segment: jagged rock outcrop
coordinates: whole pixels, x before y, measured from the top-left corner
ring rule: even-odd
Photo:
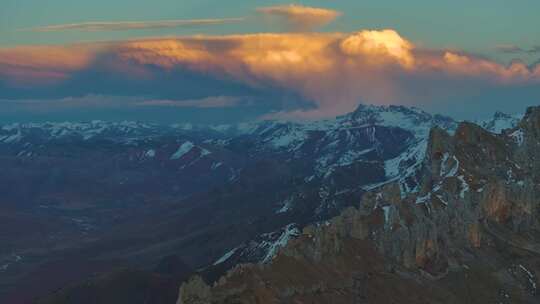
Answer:
[[[181,286],[180,291],[180,296],[176,304],[188,304],[186,303],[201,304],[208,303],[211,298],[210,291],[210,287],[204,282],[200,276],[195,276],[188,281],[188,282]]]
[[[341,215],[328,221],[304,228],[302,235],[288,244],[270,265],[251,265],[239,267],[231,271],[211,288],[205,287],[204,302],[186,301],[182,303],[317,303],[364,303],[362,299],[370,299],[374,303],[390,303],[396,299],[403,303],[461,303],[472,295],[481,299],[480,303],[495,301],[506,303],[532,303],[540,301],[536,293],[537,279],[536,274],[540,269],[540,107],[529,108],[519,126],[496,135],[472,123],[461,123],[453,136],[440,128],[432,128],[421,175],[421,188],[417,193],[404,193],[398,184],[390,184],[366,194],[358,206],[345,209]],[[480,281],[466,283],[486,290],[461,290],[459,285],[476,275]],[[181,299],[194,292],[188,283],[181,288]],[[419,293],[416,298],[399,290],[403,286]],[[397,283],[400,287],[378,284],[379,280],[386,283]]]

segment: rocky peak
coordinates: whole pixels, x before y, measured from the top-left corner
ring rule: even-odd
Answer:
[[[490,132],[498,134],[502,133],[504,130],[511,129],[517,126],[521,119],[523,115],[509,114],[498,111],[489,119],[476,122],[483,128]]]
[[[355,111],[342,117],[357,124],[371,124],[393,126],[399,126],[401,125],[407,128],[412,129],[427,125],[428,128],[434,125],[439,125],[445,128],[447,128],[454,123],[453,119],[440,115],[432,115],[415,107],[395,106],[397,105],[382,106],[368,105],[360,104]]]
[[[463,122],[458,125],[456,132],[456,140],[460,141],[465,144],[471,144],[480,143],[484,140],[491,136],[491,134],[481,127],[473,123],[469,122]]]
[[[540,138],[540,106],[536,106],[538,107],[529,107],[526,112],[524,118],[519,125],[522,129],[527,130],[527,131],[531,137]]]
[[[451,140],[451,135],[447,131],[443,129],[438,127],[433,127],[430,131],[428,142],[428,148],[427,155],[428,159],[441,159],[443,151],[448,151]]]
[[[506,113],[500,111],[496,111],[494,114],[494,118],[497,119],[510,119],[512,116]]]

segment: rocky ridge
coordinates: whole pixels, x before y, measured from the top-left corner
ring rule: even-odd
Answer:
[[[537,287],[540,270],[540,185],[540,107],[529,108],[517,126],[497,134],[488,131],[475,124],[466,122],[460,124],[453,135],[438,127],[431,129],[425,157],[421,167],[419,191],[403,194],[401,183],[390,183],[365,194],[360,205],[348,208],[335,218],[304,228],[300,236],[291,240],[271,263],[265,265],[253,264],[238,266],[211,286],[196,277],[181,287],[178,303],[363,303],[369,299],[369,303],[463,303],[471,300],[477,303],[538,303]]]

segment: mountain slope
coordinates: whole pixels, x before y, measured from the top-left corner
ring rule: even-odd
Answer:
[[[10,265],[0,278],[0,295],[3,286],[15,286],[15,293],[20,296],[42,288],[55,289],[65,285],[50,281],[38,285],[34,283],[60,259],[70,260],[72,266],[59,268],[58,277],[81,283],[91,273],[84,266],[79,269],[75,265],[94,265],[101,275],[113,270],[110,265],[144,270],[151,282],[155,275],[153,269],[169,256],[176,255],[192,269],[201,269],[205,278],[217,278],[239,263],[270,262],[288,241],[302,234],[302,228],[314,222],[324,223],[350,206],[357,206],[365,193],[395,183],[396,197],[423,196],[423,163],[429,143],[430,131],[434,126],[453,134],[458,124],[450,118],[426,113],[417,109],[394,106],[360,106],[356,111],[332,120],[301,123],[269,122],[223,126],[205,126],[185,125],[161,126],[138,123],[111,123],[105,122],[50,124],[18,124],[2,127],[2,138],[12,138],[0,144],[1,161],[5,170],[0,176],[6,194],[4,206],[11,206],[8,214],[57,224],[36,233],[35,228],[8,237],[1,260]],[[22,257],[22,261],[12,262],[14,255]],[[54,174],[49,174],[49,167],[54,167]]]
[[[403,196],[399,183],[389,184],[364,196],[360,205],[346,209],[341,215],[322,223],[304,228],[301,234],[290,241],[269,265],[239,265],[210,288],[197,276],[182,286],[178,303],[290,303],[300,302],[319,303],[349,303],[353,302],[386,303],[398,302],[417,303],[489,303],[538,303],[537,287],[540,270],[540,205],[537,199],[540,194],[540,107],[529,109],[517,127],[495,134],[471,123],[461,123],[453,136],[440,128],[431,129],[426,157],[422,165],[420,191]]]

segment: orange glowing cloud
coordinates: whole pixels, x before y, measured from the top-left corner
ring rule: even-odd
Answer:
[[[486,59],[478,58],[452,52],[445,52],[442,61],[437,63],[442,65],[441,67],[450,72],[463,75],[472,76],[483,76],[493,77],[502,82],[520,82],[534,77],[534,75],[524,63],[516,61],[511,63],[509,66],[504,66],[498,63]]]
[[[103,47],[100,43],[90,45],[54,46],[25,46],[3,49],[0,48],[0,78],[4,79],[13,84],[26,85],[33,85],[41,83],[53,83],[64,80],[69,77],[70,73],[76,71],[81,70],[89,66]]]
[[[9,77],[16,82],[31,79],[66,79],[72,72],[87,69],[100,54],[113,54],[117,60],[115,67],[131,77],[139,77],[131,71],[143,71],[147,65],[171,72],[177,69],[184,69],[218,78],[229,79],[257,88],[276,88],[291,91],[314,103],[315,110],[278,113],[280,117],[297,117],[314,118],[338,115],[354,109],[360,101],[378,104],[406,103],[418,97],[414,89],[407,87],[409,79],[429,80],[434,79],[473,79],[495,85],[508,85],[524,83],[540,83],[540,67],[531,68],[517,61],[507,66],[487,59],[453,51],[422,50],[392,29],[359,31],[355,33],[296,33],[213,36],[201,36],[140,40],[59,47],[30,47],[0,50],[0,77]],[[110,69],[110,64],[104,67]]]
[[[206,49],[203,45],[188,44],[180,40],[174,39],[168,39],[166,40],[152,40],[128,42],[120,45],[117,50],[118,54],[122,59],[129,60],[135,60],[142,64],[151,64],[160,66],[166,68],[172,68],[178,66],[187,66],[195,69],[199,66],[209,64],[215,58]]]
[[[213,37],[205,36],[175,39],[153,40],[125,44],[121,52],[122,58],[145,64],[152,64],[168,68],[182,66],[205,73],[213,73],[222,77],[230,77],[253,86],[275,86],[291,90],[316,103],[317,108],[306,113],[296,111],[293,115],[305,117],[317,117],[337,115],[353,109],[360,100],[376,103],[397,103],[408,97],[395,77],[400,74],[404,77],[432,73],[442,73],[456,77],[477,77],[500,83],[528,81],[536,77],[523,63],[514,63],[508,67],[489,60],[452,52],[430,53],[416,50],[413,43],[402,37],[395,30],[383,30],[379,31],[362,31],[350,34],[340,33],[256,34]]]
[[[272,18],[277,18],[285,21],[291,29],[299,31],[308,31],[329,24],[337,18],[342,15],[342,13],[334,10],[328,9],[311,7],[293,4],[288,5],[282,5],[258,8],[257,11],[265,16]]]
[[[402,65],[406,67],[412,67],[414,63],[414,57],[412,53],[413,44],[403,38],[394,30],[383,30],[381,31],[362,31],[352,35],[343,40],[340,44],[341,50],[346,54],[352,56],[369,56],[377,61],[377,59],[385,60],[390,58],[394,59]]]

